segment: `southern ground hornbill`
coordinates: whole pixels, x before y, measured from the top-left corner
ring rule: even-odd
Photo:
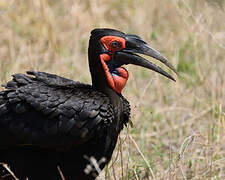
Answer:
[[[110,160],[117,141],[118,136],[124,125],[128,122],[130,113],[130,107],[128,101],[120,94],[128,78],[128,71],[121,65],[132,64],[144,67],[157,72],[173,80],[173,77],[159,67],[158,67],[137,54],[143,54],[157,59],[176,72],[173,66],[158,52],[152,48],[138,36],[130,34],[126,34],[116,30],[110,29],[96,29],[91,32],[88,51],[89,59],[89,64],[92,80],[92,85],[88,85],[51,74],[40,72],[27,72],[27,75],[23,74],[17,74],[13,75],[13,79],[4,85],[5,90],[0,92],[0,164],[6,163],[14,173],[20,180],[56,180],[61,179],[60,171],[67,180],[88,180],[95,179],[98,173],[90,162],[90,157],[94,157],[99,164],[101,170]],[[0,179],[13,179],[7,170],[0,170]]]

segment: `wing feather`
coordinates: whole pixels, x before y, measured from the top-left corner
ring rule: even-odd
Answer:
[[[51,74],[38,72],[28,72],[30,76],[22,74],[13,75],[13,79],[3,86],[7,89],[0,93],[0,143],[1,141],[0,147],[15,146],[26,144],[48,148],[54,147],[60,149],[78,145],[85,142],[98,134],[99,129],[104,128],[112,122],[114,117],[113,110],[108,97],[103,94],[93,90],[91,86],[83,84]]]

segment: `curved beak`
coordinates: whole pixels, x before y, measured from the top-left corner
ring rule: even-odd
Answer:
[[[173,65],[169,63],[167,59],[161,55],[158,51],[152,48],[145,42],[139,37],[135,35],[126,35],[126,48],[119,52],[115,53],[114,58],[117,60],[113,62],[118,62],[115,64],[119,65],[128,64],[132,64],[144,67],[152,70],[161,74],[174,81],[176,80],[169,74],[158,66],[154,64],[142,57],[136,54],[137,53],[149,56],[154,58],[158,60],[164,64],[174,72],[177,74],[178,74],[176,70],[173,66]]]

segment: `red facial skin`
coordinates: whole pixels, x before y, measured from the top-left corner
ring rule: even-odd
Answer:
[[[105,62],[110,60],[110,55],[106,54],[101,54],[100,57],[103,69],[104,69],[107,80],[109,84],[117,93],[121,93],[122,90],[126,84],[127,80],[129,76],[128,72],[125,68],[121,67],[117,68],[119,75],[112,76],[112,75],[109,71],[108,67]],[[100,40],[104,47],[108,50],[110,54],[112,54],[125,48],[126,44],[126,43],[125,39],[120,37],[114,36],[105,36],[100,39]]]
[[[100,40],[106,49],[111,52],[119,51],[125,48],[125,39],[120,37],[112,36],[105,36],[100,39]],[[112,46],[112,42],[113,42],[116,41],[120,44],[119,45],[115,47],[116,46]]]
[[[109,71],[108,67],[105,62],[105,61],[109,61],[110,60],[110,56],[107,54],[101,54],[100,57],[103,69],[104,69],[107,80],[109,84],[112,88],[113,89],[118,93],[121,93],[122,90],[126,84],[127,80],[129,76],[128,72],[125,68],[121,67],[117,68],[118,72],[119,72],[119,76],[116,75],[114,76],[113,77]]]
[[[112,88],[114,90],[118,93],[121,93],[122,90],[126,84],[127,80],[129,76],[128,72],[125,68],[121,67],[117,68],[119,75],[112,76],[112,75],[109,71],[108,67],[105,62],[105,61],[109,61],[111,57],[107,54],[101,54],[100,57],[103,69],[104,69],[107,80],[109,84]],[[100,40],[106,49],[112,54],[117,51],[119,51],[125,48],[125,39],[121,38],[122,37],[110,36],[105,36],[100,39]],[[118,43],[112,43],[116,41]]]

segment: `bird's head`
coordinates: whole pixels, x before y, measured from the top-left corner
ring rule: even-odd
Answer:
[[[124,87],[128,78],[128,71],[122,65],[132,64],[150,69],[159,73],[174,81],[176,80],[169,74],[158,66],[154,64],[142,57],[137,54],[147,55],[156,59],[160,61],[176,73],[177,73],[174,67],[157,51],[152,48],[144,41],[140,37],[136,35],[130,34],[126,34],[117,30],[111,29],[106,29],[94,29],[91,33],[91,37],[89,43],[89,63],[90,69],[92,76],[92,82],[94,86],[105,82],[98,82],[106,80],[105,81],[112,89],[118,93],[120,93]]]

